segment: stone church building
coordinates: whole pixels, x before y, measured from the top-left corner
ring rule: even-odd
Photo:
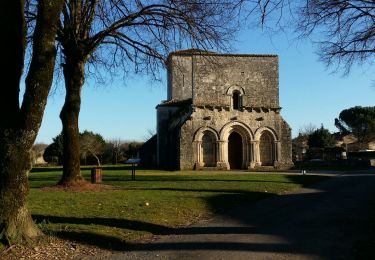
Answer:
[[[291,130],[289,126],[280,114],[279,95],[278,56],[274,55],[256,55],[220,54],[195,50],[186,50],[171,53],[167,61],[168,75],[168,99],[157,106],[157,127],[156,156],[158,166],[162,168],[187,170],[188,169],[241,169],[284,169],[292,166],[292,155]]]

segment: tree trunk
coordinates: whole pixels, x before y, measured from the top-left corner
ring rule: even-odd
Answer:
[[[1,161],[0,203],[1,208],[2,208],[0,217],[1,231],[3,235],[2,239],[6,244],[10,244],[35,237],[41,234],[41,233],[33,221],[26,207],[26,199],[29,189],[27,174],[31,167],[31,157],[30,149],[25,149],[24,142],[17,140],[20,136],[22,141],[28,138],[28,137],[21,133],[11,133],[6,136],[2,136],[1,140],[2,148],[0,153]]]
[[[117,165],[118,161],[118,155],[116,151],[114,154],[112,163],[116,165]]]
[[[65,102],[60,115],[63,127],[63,174],[59,184],[66,185],[73,185],[77,182],[83,181],[80,171],[80,154],[79,131],[78,123],[81,100],[81,91],[84,81],[84,61],[66,59],[67,61],[63,68],[65,80],[66,95]]]
[[[97,166],[101,166],[100,159],[99,158],[95,153],[91,152],[91,153],[95,158],[97,161]]]
[[[35,225],[26,207],[26,197],[29,190],[27,174],[31,168],[31,149],[37,135],[42,119],[53,77],[56,53],[55,40],[59,16],[64,1],[50,0],[38,0],[36,23],[33,36],[33,52],[29,70],[26,80],[25,91],[21,107],[19,107],[19,83],[23,67],[26,36],[24,14],[24,1],[17,1],[5,1],[1,4],[0,27],[12,29],[4,30],[4,39],[1,43],[0,51],[4,57],[0,62],[0,77],[3,81],[0,97],[0,142],[0,241],[7,244],[16,243],[31,239],[41,234],[40,230]],[[14,60],[6,57],[14,55]],[[12,63],[18,63],[14,67]]]

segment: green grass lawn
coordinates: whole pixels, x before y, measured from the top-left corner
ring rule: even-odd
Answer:
[[[220,214],[238,204],[252,202],[302,187],[309,184],[329,178],[324,176],[292,175],[238,172],[191,171],[177,172],[172,172],[149,170],[136,170],[136,181],[130,181],[130,167],[103,167],[103,183],[115,186],[114,190],[75,192],[43,190],[39,188],[56,184],[61,175],[61,168],[48,168],[34,169],[29,176],[31,190],[28,199],[28,206],[35,220],[46,233],[60,237],[93,244],[106,248],[117,249],[126,249],[126,244],[137,239],[156,234],[172,234],[176,228],[188,225],[213,214]],[[89,180],[89,169],[84,168],[82,172],[85,179]]]

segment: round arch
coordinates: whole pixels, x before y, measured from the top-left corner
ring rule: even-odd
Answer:
[[[243,88],[239,86],[232,86],[228,88],[226,92],[226,95],[232,96],[233,92],[237,91],[239,92],[241,96],[246,94],[245,93],[245,92]]]
[[[237,121],[233,121],[224,125],[220,131],[220,140],[224,141],[228,141],[229,135],[234,131],[238,132],[244,140],[248,140],[249,141],[254,139],[253,136],[253,134],[251,130],[248,126],[241,122]]]
[[[249,127],[241,122],[235,121],[224,125],[220,132],[220,139],[223,145],[222,154],[222,160],[227,164],[229,169],[243,169],[248,167],[250,160],[250,153],[251,155],[250,147],[250,143],[253,139],[253,135]]]
[[[261,127],[259,128],[255,131],[254,138],[255,141],[259,141],[261,136],[263,133],[263,132],[267,131],[272,137],[274,141],[278,141],[278,137],[276,133],[272,128],[268,127]]]
[[[199,128],[195,133],[193,142],[194,141],[202,141],[203,136],[205,131],[213,132],[211,133],[215,136],[216,140],[219,140],[219,135],[215,129],[208,127],[203,127]]]
[[[243,106],[243,97],[245,93],[244,89],[242,87],[236,86],[232,86],[227,89],[226,94],[229,98],[230,96],[230,105],[231,109],[236,110],[241,110]]]

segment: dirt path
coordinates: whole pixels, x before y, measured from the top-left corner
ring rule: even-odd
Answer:
[[[104,259],[247,259],[355,259],[355,247],[356,243],[367,236],[369,232],[367,220],[375,199],[375,174],[351,174],[338,176],[309,188],[302,189],[297,192],[261,201],[252,205],[239,207],[224,215],[218,216],[204,223],[182,229],[175,235],[165,236],[146,244],[134,246],[131,251],[115,254]]]

